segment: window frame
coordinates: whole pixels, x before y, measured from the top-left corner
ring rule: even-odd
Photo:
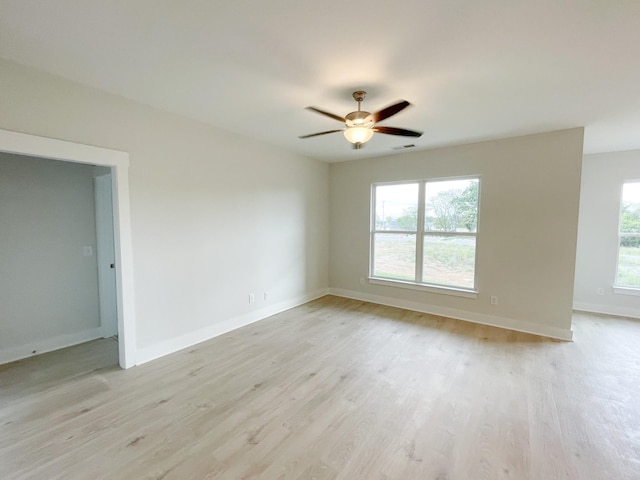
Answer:
[[[618,217],[617,239],[616,258],[616,264],[613,288],[614,293],[626,295],[636,295],[640,296],[640,286],[626,285],[618,283],[620,262],[620,254],[621,242],[623,237],[640,238],[640,232],[622,232],[622,216],[624,204],[624,187],[628,184],[636,184],[640,185],[640,179],[630,179],[628,180],[624,180],[620,189]]]
[[[471,298],[477,298],[478,294],[477,282],[478,242],[480,227],[480,209],[481,187],[482,181],[480,174],[472,175],[445,177],[426,178],[415,180],[408,180],[371,183],[370,226],[370,241],[369,272],[368,281],[372,284],[389,286]],[[425,212],[426,184],[450,181],[461,181],[463,180],[477,180],[478,184],[477,211],[476,227],[474,232],[450,232],[431,230],[425,232]],[[456,286],[424,282],[423,278],[424,258],[424,236],[434,236],[463,237],[473,236],[475,240],[473,287]],[[416,230],[376,230],[376,197],[377,187],[384,186],[403,185],[418,184],[418,206]],[[394,234],[415,235],[415,268],[413,280],[396,279],[374,276],[375,258],[375,236],[382,233],[387,234]]]

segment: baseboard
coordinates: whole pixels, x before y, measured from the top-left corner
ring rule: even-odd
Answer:
[[[99,327],[91,329],[59,336],[15,347],[0,349],[0,364],[7,363],[26,358],[36,355],[68,347],[97,339],[102,338],[102,329]]]
[[[266,307],[260,309],[238,317],[231,318],[196,331],[147,347],[138,350],[136,354],[137,366],[178,351],[208,340],[244,326],[254,323],[281,312],[305,303],[328,294],[328,289],[322,289],[311,293]]]
[[[543,325],[534,324],[520,320],[444,307],[394,298],[341,289],[330,288],[329,293],[333,295],[348,298],[415,311],[437,315],[469,322],[492,326],[567,341],[571,341],[573,334],[572,330]]]
[[[633,308],[598,304],[594,304],[583,302],[574,302],[573,307],[574,310],[607,315],[621,316],[626,317],[640,319],[639,309]]]

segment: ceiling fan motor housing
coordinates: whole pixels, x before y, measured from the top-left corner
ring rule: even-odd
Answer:
[[[370,128],[374,123],[370,113],[365,111],[359,111],[351,112],[345,116],[345,123],[347,127],[363,127]]]

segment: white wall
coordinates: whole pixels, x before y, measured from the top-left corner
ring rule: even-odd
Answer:
[[[98,301],[97,268],[95,253],[96,239],[93,185],[93,166],[74,164],[0,153],[0,306],[0,362],[26,356],[34,351],[41,352],[100,337]],[[93,256],[84,256],[84,246],[92,247]]]
[[[331,165],[331,198],[330,285],[335,293],[449,316],[562,338],[571,338],[571,321],[583,134],[583,128],[568,130],[381,158],[335,164]],[[360,285],[359,278],[368,276],[369,254],[370,189],[373,182],[458,176],[481,175],[481,190],[477,261],[478,298],[472,299],[371,284]],[[499,305],[490,305],[490,296],[498,296]]]
[[[0,128],[126,151],[130,154],[130,190],[135,286],[136,323],[138,362],[148,360],[325,293],[328,286],[328,165],[177,116],[158,111],[142,105],[8,62],[0,63]],[[256,293],[256,303],[249,305],[248,293]]]
[[[640,180],[640,150],[588,155],[584,155],[583,164],[576,269],[574,303],[575,309],[640,318],[640,296],[634,296],[615,294],[612,287],[615,279],[617,255],[618,227],[622,186],[625,180]],[[604,295],[598,295],[598,289],[602,289]]]

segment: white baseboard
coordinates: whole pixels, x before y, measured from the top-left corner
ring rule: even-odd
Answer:
[[[342,289],[330,288],[329,293],[333,295],[415,311],[486,325],[567,341],[571,341],[573,334],[572,330],[543,325],[534,324],[520,320],[480,313],[426,304],[410,301]]]
[[[202,329],[147,347],[138,350],[136,354],[137,366],[164,356],[192,346],[239,328],[261,320],[281,312],[323,296],[328,295],[328,289],[323,289],[311,293],[266,307],[260,309],[238,317],[230,318],[214,324]]]
[[[619,316],[634,318],[640,318],[640,311],[637,309],[626,307],[597,304],[593,304],[584,302],[574,302],[573,307],[574,310],[600,314]]]
[[[15,347],[6,348],[0,349],[0,364],[6,363],[30,357],[39,354],[61,349],[100,338],[102,338],[102,329],[98,327],[92,329],[59,336]]]

